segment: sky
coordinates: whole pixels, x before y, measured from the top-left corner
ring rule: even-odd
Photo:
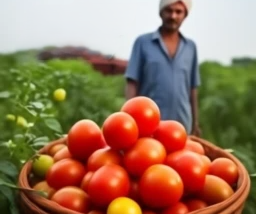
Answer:
[[[77,46],[85,46],[102,52],[106,54],[112,54],[117,57],[125,59],[129,59],[133,43],[138,35],[156,30],[161,23],[158,13],[158,8],[159,0],[0,0],[0,52],[5,53],[34,48],[39,48],[47,46],[64,46],[68,45]],[[256,57],[256,15],[255,11],[256,5],[256,0],[193,0],[193,6],[191,12],[181,27],[181,32],[186,36],[194,40],[197,45],[200,62],[207,60],[211,60],[218,61],[222,63],[229,63],[233,57]]]

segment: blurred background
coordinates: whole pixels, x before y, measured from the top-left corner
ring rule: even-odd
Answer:
[[[100,125],[109,114],[119,109],[124,101],[124,83],[123,74],[129,58],[134,40],[140,34],[156,30],[161,23],[158,13],[158,0],[132,0],[126,1],[110,0],[106,1],[100,0],[91,1],[87,0],[1,0],[0,13],[0,128],[0,183],[6,181],[15,183],[21,166],[39,148],[67,132],[74,122],[83,118],[91,118]],[[248,0],[227,0],[223,1],[199,0],[194,0],[192,10],[182,27],[182,33],[195,41],[198,47],[202,85],[199,90],[199,101],[200,121],[203,137],[225,149],[232,149],[233,154],[239,158],[246,166],[250,174],[256,173],[255,161],[256,141],[256,99],[254,94],[256,90],[256,36],[255,15],[256,1]],[[18,213],[12,190],[0,184],[0,208],[8,213]],[[256,185],[252,175],[252,187],[244,213],[252,214],[256,213]],[[53,92],[60,87],[66,90],[66,99],[60,100],[53,96]]]

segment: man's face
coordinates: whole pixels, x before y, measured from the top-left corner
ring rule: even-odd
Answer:
[[[166,7],[161,11],[160,16],[162,18],[163,26],[166,30],[174,32],[178,30],[186,16],[186,9],[184,5],[180,2],[177,2]]]

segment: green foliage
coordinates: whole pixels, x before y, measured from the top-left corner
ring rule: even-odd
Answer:
[[[20,52],[8,55],[0,55],[0,131],[0,208],[3,213],[17,214],[17,208],[15,202],[16,189],[2,184],[9,183],[16,184],[19,171],[23,163],[34,155],[36,151],[50,141],[58,138],[62,135],[67,133],[70,127],[78,120],[88,118],[93,120],[101,126],[105,118],[113,112],[118,110],[124,101],[124,80],[122,76],[104,76],[100,73],[93,70],[90,65],[80,60],[51,60],[46,63],[38,62],[35,57],[36,51],[32,50],[27,52]],[[246,66],[237,58],[232,66],[224,66],[215,62],[206,62],[201,65],[202,85],[199,91],[200,122],[203,133],[202,137],[222,147],[234,150],[233,154],[241,160],[251,174],[256,172],[256,157],[254,153],[256,149],[256,134],[254,130],[256,118],[256,100],[253,94],[256,89],[256,64],[246,62]],[[256,190],[255,177],[252,177],[252,186],[250,196],[247,202],[244,213],[255,214]],[[58,88],[66,89],[67,96],[65,101],[58,102],[53,99],[53,91]]]
[[[7,204],[5,207],[9,209],[13,214],[17,212],[14,200],[15,191],[2,184],[6,183],[17,184],[17,175],[23,163],[34,155],[37,150],[51,141],[58,138],[62,135],[67,133],[71,126],[77,121],[85,118],[94,120],[100,127],[108,115],[119,109],[124,100],[123,91],[123,80],[122,76],[106,77],[99,72],[94,71],[91,66],[83,61],[75,60],[64,61],[58,60],[53,60],[46,63],[37,62],[36,60],[30,60],[25,64],[26,60],[20,60],[28,57],[18,55],[5,55],[1,57],[0,74],[1,83],[0,88],[0,128],[1,132],[0,139],[0,190],[4,195],[0,194],[1,204]],[[59,102],[54,100],[53,93],[57,88],[62,88],[66,90],[67,95],[66,100]]]
[[[203,132],[203,138],[213,142],[223,148],[226,148],[234,150],[233,154],[241,160],[251,174],[256,172],[256,158],[255,154],[256,148],[256,134],[255,130],[256,124],[256,113],[255,109],[256,105],[255,93],[256,89],[256,77],[255,73],[256,69],[256,64],[247,65],[246,67],[233,65],[224,67],[219,64],[207,62],[201,65],[202,85],[199,92],[200,120]],[[252,178],[252,186],[250,195],[244,213],[252,214],[255,213],[256,189],[255,178]]]

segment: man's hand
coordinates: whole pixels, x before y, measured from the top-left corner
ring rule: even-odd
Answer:
[[[192,133],[191,134],[195,136],[200,137],[201,135],[201,130],[199,126],[200,125],[193,125],[192,129]]]

